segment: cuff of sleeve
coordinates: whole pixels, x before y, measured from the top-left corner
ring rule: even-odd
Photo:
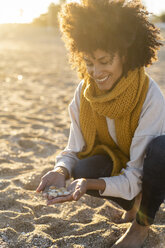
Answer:
[[[69,173],[69,177],[71,177],[72,171],[71,173],[71,168],[68,166],[63,162],[60,162],[56,164],[54,168],[55,169],[59,167],[63,167],[63,168],[67,169],[68,173]]]
[[[104,178],[100,177],[99,179],[103,179],[105,182],[106,186],[104,191],[99,190],[100,197],[101,196],[110,196],[111,195],[110,192],[110,187],[108,182],[107,182],[109,178],[103,177]]]

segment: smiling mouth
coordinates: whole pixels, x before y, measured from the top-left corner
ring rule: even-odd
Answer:
[[[96,79],[94,80],[98,83],[103,83],[108,79],[110,75],[107,76],[101,79]]]

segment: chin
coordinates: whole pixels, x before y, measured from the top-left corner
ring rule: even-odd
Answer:
[[[105,85],[99,85],[101,84],[98,85],[97,83],[98,88],[103,91],[108,91],[113,87],[109,86],[109,87]]]
[[[98,88],[102,91],[107,91],[110,90],[105,87],[99,87],[98,85]]]
[[[105,86],[98,84],[97,85],[100,90],[105,90]]]

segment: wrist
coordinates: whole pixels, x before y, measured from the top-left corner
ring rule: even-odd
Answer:
[[[54,171],[59,173],[65,176],[65,179],[69,179],[70,175],[69,177],[69,173],[67,169],[63,167],[58,167],[54,169]]]
[[[86,179],[86,186],[87,190],[99,190],[103,192],[105,190],[106,184],[104,180],[102,179]]]

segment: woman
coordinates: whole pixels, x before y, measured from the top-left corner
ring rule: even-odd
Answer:
[[[127,231],[112,247],[119,248],[140,248],[147,236],[149,227],[153,224],[154,217],[165,197],[165,158],[164,154],[165,144],[165,105],[164,97],[156,84],[146,73],[144,67],[149,66],[156,57],[156,53],[161,44],[158,30],[147,19],[147,13],[141,4],[136,1],[125,2],[124,0],[113,1],[105,0],[83,0],[81,4],[75,3],[65,4],[59,15],[61,29],[66,46],[69,50],[71,63],[77,69],[82,80],[77,88],[73,99],[69,107],[71,119],[70,135],[67,147],[56,159],[56,165],[53,171],[48,172],[42,179],[37,191],[43,191],[47,186],[54,185],[60,187],[65,185],[65,180],[73,176],[74,180],[70,186],[72,193],[68,196],[52,199],[48,197],[48,205],[68,201],[77,200],[86,193],[97,197],[101,197],[115,201],[126,211],[121,221],[126,222],[133,221],[131,226]]]

